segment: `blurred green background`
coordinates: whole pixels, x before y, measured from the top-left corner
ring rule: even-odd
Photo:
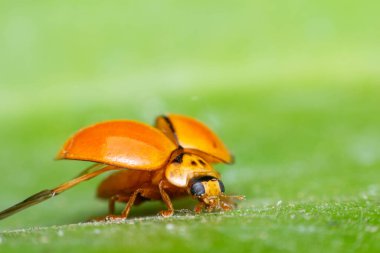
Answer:
[[[53,161],[54,156],[66,139],[81,127],[107,119],[133,119],[152,124],[157,115],[168,112],[187,114],[207,123],[225,142],[237,159],[233,166],[219,166],[228,192],[247,195],[238,210],[228,214],[195,215],[181,212],[175,217],[163,220],[153,216],[162,206],[158,202],[135,208],[133,216],[142,217],[125,224],[98,224],[54,226],[77,223],[107,212],[107,203],[94,199],[94,191],[101,177],[85,183],[57,197],[0,222],[0,245],[5,251],[52,252],[73,250],[77,247],[94,252],[205,251],[213,249],[223,252],[239,251],[274,252],[371,252],[380,250],[379,176],[380,156],[380,32],[380,1],[200,1],[0,1],[0,209],[5,208],[40,190],[53,187],[77,175],[89,163],[74,161]],[[179,208],[191,208],[194,202],[185,201],[176,203]],[[22,230],[36,226],[44,228]]]

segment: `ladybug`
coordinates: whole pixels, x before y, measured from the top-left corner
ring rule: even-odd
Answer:
[[[219,174],[211,165],[217,163],[233,163],[233,157],[219,138],[204,124],[192,118],[176,114],[171,114],[164,116],[156,117],[155,127],[139,122],[131,120],[115,120],[98,123],[81,130],[68,139],[57,155],[56,159],[64,159],[81,160],[95,162],[95,164],[85,170],[77,177],[50,190],[44,190],[5,210],[0,213],[0,219],[5,218],[23,209],[55,196],[84,181],[109,171],[115,171],[100,183],[97,189],[97,197],[108,200],[109,204],[109,215],[104,219],[127,218],[132,206],[139,204],[147,200],[161,200],[166,204],[167,210],[160,211],[161,215],[167,217],[173,215],[174,211],[171,199],[190,195],[199,201],[194,210],[199,214],[204,208],[208,211],[219,210],[226,211],[235,208],[234,199],[242,200],[244,196],[225,196],[225,188]],[[125,202],[126,206],[120,215],[114,215],[115,202]]]

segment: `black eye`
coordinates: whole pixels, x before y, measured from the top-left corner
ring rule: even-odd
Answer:
[[[205,194],[205,189],[202,183],[200,182],[195,182],[195,183],[191,185],[190,191],[192,195],[198,196],[202,196],[200,195]]]
[[[225,188],[223,182],[219,180],[218,179],[220,189],[222,193],[223,192],[224,193],[225,192]]]

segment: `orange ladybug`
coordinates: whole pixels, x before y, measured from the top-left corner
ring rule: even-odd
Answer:
[[[114,170],[115,172],[101,182],[97,190],[97,197],[109,200],[109,214],[105,219],[120,218],[126,218],[132,206],[147,200],[162,200],[168,208],[159,213],[163,216],[170,216],[175,212],[170,198],[182,197],[189,194],[200,201],[195,208],[195,212],[199,213],[203,208],[208,211],[217,210],[231,210],[234,206],[234,199],[243,199],[243,196],[228,196],[224,194],[224,186],[220,178],[220,174],[210,165],[214,163],[232,163],[233,158],[219,138],[206,126],[197,120],[181,115],[171,114],[157,117],[155,127],[131,120],[118,120],[103,122],[90,126],[79,131],[67,141],[57,155],[56,159],[65,159],[82,160],[96,162],[96,164],[85,170],[77,177],[50,190],[44,190],[5,210],[0,213],[0,219],[5,218],[21,210],[59,194],[81,182],[85,181],[105,172]],[[126,206],[120,215],[114,215],[115,202],[125,202]]]

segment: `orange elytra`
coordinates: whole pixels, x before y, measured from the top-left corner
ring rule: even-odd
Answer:
[[[116,171],[101,182],[97,190],[97,197],[109,200],[109,214],[104,219],[121,218],[126,218],[132,206],[147,200],[162,200],[168,208],[159,213],[164,216],[170,216],[175,212],[170,199],[190,195],[200,201],[194,209],[198,214],[203,208],[208,211],[217,210],[231,210],[235,207],[234,199],[243,199],[243,196],[228,196],[224,194],[224,186],[220,178],[220,174],[212,167],[212,163],[232,163],[233,158],[221,140],[204,124],[192,118],[181,115],[171,114],[157,117],[155,127],[131,120],[117,120],[98,123],[81,130],[68,139],[57,155],[56,159],[84,160],[96,163],[82,172],[79,176],[52,189],[44,190],[33,195],[21,202],[1,212],[0,219],[5,218],[23,209],[41,202],[59,194],[77,184],[108,171]],[[125,202],[126,206],[120,215],[114,215],[115,202]]]

